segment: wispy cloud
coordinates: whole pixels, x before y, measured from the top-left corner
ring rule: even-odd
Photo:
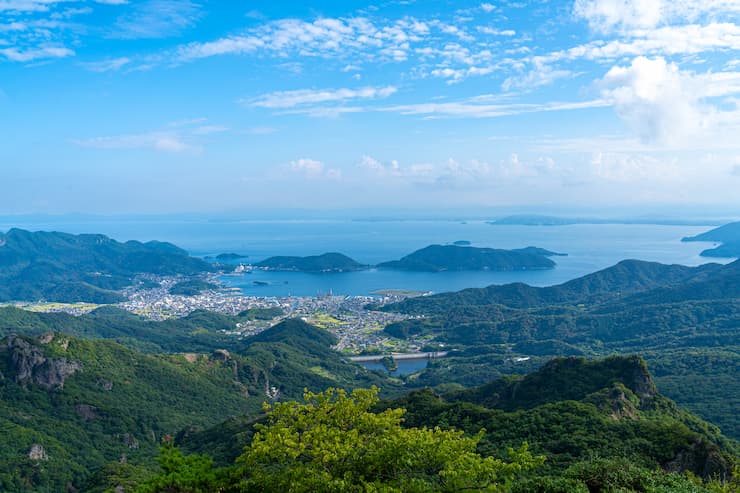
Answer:
[[[114,28],[110,33],[110,37],[125,39],[152,39],[176,36],[196,24],[202,15],[200,5],[190,0],[148,0],[141,3],[136,4],[132,10],[122,15],[116,20]]]
[[[690,23],[706,17],[714,17],[720,14],[740,13],[740,3],[736,0],[631,0],[575,0],[573,8],[573,12],[576,17],[586,20],[592,29],[598,32],[607,33],[614,31],[625,32],[635,29],[649,29],[660,25]]]
[[[0,0],[0,12],[6,11],[17,12],[43,12],[47,11],[55,4],[67,1],[68,0]]]
[[[228,132],[230,128],[225,126],[219,125],[203,125],[192,129],[191,133],[194,135],[209,135]]]
[[[298,19],[282,19],[268,23],[243,35],[228,36],[213,41],[191,43],[180,48],[177,53],[179,58],[184,61],[222,55],[238,55],[262,50],[286,56],[290,54],[318,57],[347,57],[354,54],[363,53],[374,58],[405,60],[413,42],[419,42],[430,34],[429,26],[413,19],[391,20],[378,25],[366,18],[360,17],[349,18],[320,18],[311,22]]]
[[[342,103],[353,100],[368,100],[386,98],[397,92],[397,88],[392,86],[384,87],[364,87],[353,89],[346,88],[317,90],[307,89],[288,91],[281,91],[265,94],[253,99],[240,101],[244,105],[255,107],[273,109],[286,109],[319,105],[329,103]]]
[[[44,59],[62,58],[74,56],[75,52],[68,48],[60,46],[43,46],[39,47],[23,49],[14,47],[10,48],[4,48],[0,49],[0,54],[9,61],[18,62],[29,62]]]
[[[252,135],[267,135],[275,133],[279,130],[273,127],[253,127],[246,130],[245,133]]]
[[[323,162],[309,158],[301,158],[290,162],[290,167],[291,171],[300,175],[306,178],[317,178],[340,179],[342,174],[340,169],[334,168],[328,168]]]
[[[131,59],[127,57],[120,57],[118,58],[110,59],[93,62],[85,62],[80,64],[89,71],[102,73],[105,72],[118,71],[123,67],[131,63]]]
[[[611,102],[601,99],[573,102],[527,103],[505,104],[488,104],[480,103],[474,99],[469,99],[464,101],[454,102],[434,102],[398,105],[380,108],[379,111],[396,112],[405,115],[421,115],[434,118],[445,117],[468,118],[491,118],[531,113],[558,111],[578,110],[611,106]]]
[[[192,145],[187,142],[179,135],[175,133],[163,132],[151,132],[151,133],[98,137],[86,139],[75,139],[71,142],[82,147],[102,149],[142,149],[170,153],[179,153],[198,150],[198,147]]]

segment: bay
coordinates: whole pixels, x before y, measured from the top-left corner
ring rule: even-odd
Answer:
[[[213,256],[220,253],[233,252],[247,255],[246,263],[253,263],[274,255],[314,255],[332,251],[343,253],[362,263],[371,264],[397,259],[429,244],[445,244],[461,240],[470,241],[473,246],[511,249],[533,245],[569,255],[554,258],[557,268],[544,271],[494,272],[490,271],[429,273],[380,270],[328,274],[258,271],[238,277],[224,276],[222,280],[226,286],[240,288],[246,296],[312,296],[330,291],[340,295],[365,295],[388,289],[440,292],[514,282],[523,282],[537,286],[558,284],[613,265],[625,258],[696,266],[711,261],[698,255],[712,244],[704,243],[681,243],[681,238],[710,230],[712,225],[700,226],[632,224],[583,224],[560,226],[491,225],[481,220],[398,220],[376,221],[340,220],[243,220],[115,219],[101,218],[83,221],[61,218],[56,220],[23,224],[0,224],[0,230],[16,227],[38,230],[56,230],[74,233],[102,233],[122,241],[133,239],[170,241],[198,256]]]

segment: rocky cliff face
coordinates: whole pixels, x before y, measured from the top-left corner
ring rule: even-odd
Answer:
[[[11,335],[0,346],[0,357],[4,354],[8,362],[9,375],[18,383],[25,386],[32,382],[49,390],[63,389],[65,380],[75,373],[82,370],[81,362],[68,360],[67,358],[47,358],[41,348],[22,338]]]

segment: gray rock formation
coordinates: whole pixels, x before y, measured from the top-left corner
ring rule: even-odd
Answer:
[[[100,419],[101,417],[97,412],[97,407],[87,404],[75,404],[75,412],[86,420],[91,420]]]
[[[28,453],[29,458],[33,460],[48,460],[48,456],[43,446],[39,444],[33,444],[30,449]]]
[[[126,446],[130,449],[138,449],[139,447],[139,443],[137,439],[132,435],[128,433],[124,433],[123,437],[123,441]]]
[[[77,361],[71,361],[66,358],[45,358],[42,349],[23,339],[11,334],[7,339],[5,345],[0,347],[0,351],[4,351],[8,354],[10,370],[16,382],[23,385],[34,383],[50,390],[63,388],[65,380],[74,373],[82,370],[82,364]]]

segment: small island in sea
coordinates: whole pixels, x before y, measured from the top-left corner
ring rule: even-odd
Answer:
[[[723,258],[735,258],[740,257],[740,222],[733,222],[692,237],[686,237],[681,240],[685,242],[716,242],[722,244],[711,249],[704,250],[700,255],[704,257]]]
[[[568,255],[532,246],[511,250],[473,247],[460,244],[432,245],[416,251],[398,260],[381,263],[374,267],[381,269],[430,272],[477,270],[505,271],[553,269],[557,264],[548,257]],[[310,273],[329,273],[352,272],[373,268],[373,266],[362,264],[347,256],[340,253],[325,253],[321,255],[303,257],[297,256],[274,256],[253,265],[257,269],[276,271],[288,271]],[[470,243],[461,241],[455,243]]]
[[[361,264],[353,259],[340,253],[332,252],[314,256],[299,257],[297,256],[279,256],[271,257],[254,265],[254,267],[267,270],[292,271],[312,273],[352,272],[367,269],[369,266]]]
[[[459,240],[453,242],[453,245],[458,246],[470,246],[471,244],[471,242],[467,240]]]
[[[398,260],[379,264],[377,268],[413,271],[440,272],[445,271],[484,270],[504,271],[525,270],[541,270],[554,268],[557,264],[548,257],[559,254],[547,250],[531,247],[521,249],[509,250],[451,245],[430,245]]]
[[[223,253],[216,256],[216,260],[223,261],[231,261],[243,259],[249,257],[246,255],[235,253]]]

